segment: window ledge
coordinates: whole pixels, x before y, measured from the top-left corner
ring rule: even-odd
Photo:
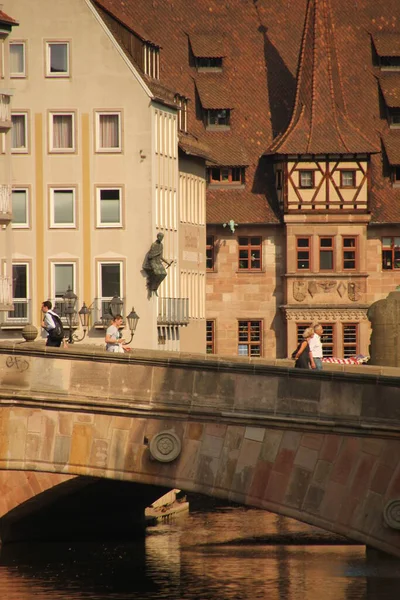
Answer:
[[[231,189],[240,190],[245,189],[245,184],[221,183],[210,182],[208,185],[209,188],[218,189]]]
[[[230,131],[231,127],[228,125],[206,125],[206,130],[209,131]]]
[[[286,278],[336,278],[353,278],[355,277],[360,278],[365,277],[369,277],[369,274],[365,272],[353,271],[348,271],[326,272],[309,272],[311,271],[304,272],[302,271],[290,273],[286,273],[282,276]]]

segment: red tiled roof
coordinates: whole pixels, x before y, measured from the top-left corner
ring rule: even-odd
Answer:
[[[179,133],[179,148],[184,152],[189,155],[193,155],[207,160],[213,162],[212,157],[210,149],[207,145],[201,142],[194,136],[188,133]]]
[[[382,139],[386,152],[388,160],[391,165],[400,165],[400,130],[394,130],[387,133]]]
[[[4,23],[14,25],[18,25],[19,23],[15,20],[9,16],[1,10],[0,11],[0,23]]]
[[[196,32],[191,32],[189,38],[193,54],[197,57],[208,58],[220,58],[225,56],[224,38],[219,30],[212,32],[206,32],[202,33]]]
[[[380,113],[378,77],[383,74],[372,62],[370,32],[379,28],[383,31],[394,30],[396,36],[400,36],[400,21],[392,20],[399,10],[399,0],[364,0],[356,4],[347,0],[330,0],[332,15],[328,37],[318,40],[317,49],[322,58],[310,69],[309,49],[300,52],[308,0],[293,0],[288,4],[279,0],[259,0],[255,3],[242,0],[229,0],[229,4],[220,0],[191,0],[196,10],[188,10],[188,0],[97,0],[115,11],[115,16],[134,30],[140,26],[149,38],[161,46],[160,63],[160,83],[188,98],[188,125],[190,133],[199,143],[205,145],[219,165],[233,166],[247,164],[245,189],[239,190],[215,190],[207,188],[207,221],[219,223],[234,218],[237,223],[277,223],[274,186],[271,173],[272,160],[262,154],[289,125],[296,101],[295,117],[300,115],[299,105],[300,97],[296,98],[296,75],[301,57],[303,73],[315,75],[308,86],[303,80],[301,93],[309,96],[312,81],[315,91],[312,131],[307,120],[299,122],[296,128],[301,144],[317,141],[322,153],[331,152],[334,145],[343,147],[342,136],[349,147],[365,151],[379,141],[398,131],[389,129],[385,115]],[[206,130],[202,114],[197,102],[195,81],[200,75],[191,61],[189,37],[193,34],[213,32],[225,33],[222,77],[234,92],[230,131],[218,132]],[[382,154],[371,155],[370,208],[373,223],[400,223],[400,190],[393,187],[382,165]],[[336,57],[336,68],[324,79],[328,58]],[[324,138],[326,127],[333,122],[334,140],[330,133]],[[320,122],[322,111],[331,117]],[[334,97],[339,106],[332,107]],[[329,101],[322,102],[324,93]]]
[[[309,0],[304,28],[297,81],[296,98],[291,121],[286,131],[274,141],[268,150],[269,154],[333,154],[376,152],[380,149],[373,145],[347,118],[338,60],[337,59],[333,25],[329,0]]]
[[[376,51],[379,56],[388,56],[393,57],[400,56],[400,32],[377,32],[372,34],[372,37]]]
[[[386,105],[390,108],[400,108],[400,73],[392,72],[394,73],[382,73],[379,77],[379,83]]]
[[[132,14],[130,3],[123,0],[92,0],[92,2],[100,7],[107,12],[126,27],[132,32],[144,41],[149,42],[157,46],[143,27],[141,22],[137,19],[135,19],[134,14]]]
[[[201,73],[196,76],[195,80],[196,86],[203,108],[208,109],[215,109],[234,108],[234,90],[232,90],[228,79],[219,73]]]

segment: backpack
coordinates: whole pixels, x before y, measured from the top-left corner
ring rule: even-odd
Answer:
[[[50,313],[53,319],[55,326],[55,328],[50,330],[49,335],[52,339],[57,340],[62,340],[64,337],[64,330],[63,325],[60,318],[55,312],[51,311]]]

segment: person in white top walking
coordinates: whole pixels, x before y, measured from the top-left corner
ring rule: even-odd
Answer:
[[[310,350],[314,359],[315,365],[316,370],[322,370],[323,366],[322,365],[323,351],[321,337],[323,333],[323,328],[321,324],[316,324],[313,326],[314,332],[313,337],[309,340],[309,344]]]

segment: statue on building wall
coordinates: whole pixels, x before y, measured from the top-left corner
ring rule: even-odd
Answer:
[[[167,265],[167,269],[171,265],[173,261],[169,262],[163,258],[163,246],[162,241],[164,237],[164,233],[158,233],[156,241],[152,244],[150,249],[146,256],[143,266],[143,268],[147,275],[147,284],[150,295],[154,292],[157,295],[158,288],[167,275],[167,271],[163,264]]]

